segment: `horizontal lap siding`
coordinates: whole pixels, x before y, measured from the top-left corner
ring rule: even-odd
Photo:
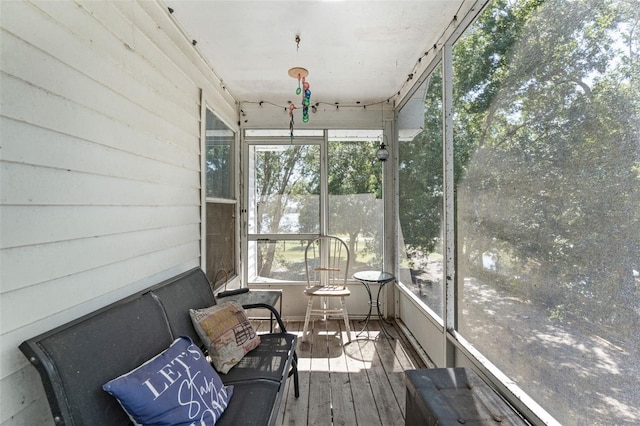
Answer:
[[[220,92],[219,83],[158,3],[153,2],[51,1],[1,2],[0,121],[0,325],[1,329],[0,424],[29,425],[52,423],[44,394],[36,372],[16,347],[24,340],[52,328],[200,263],[200,89],[218,104],[215,109],[226,121],[234,122],[236,107],[227,93]]]

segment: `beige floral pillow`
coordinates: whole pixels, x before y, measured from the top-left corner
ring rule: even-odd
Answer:
[[[242,306],[235,302],[226,302],[204,309],[190,310],[190,315],[196,331],[207,347],[210,357],[215,368],[221,373],[225,374],[244,357],[244,355],[260,344],[260,338],[256,333],[248,319]]]

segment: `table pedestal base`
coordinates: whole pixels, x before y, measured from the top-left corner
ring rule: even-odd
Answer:
[[[382,272],[367,271],[354,274],[354,278],[363,284],[367,292],[369,301],[369,310],[364,322],[363,328],[355,335],[358,337],[365,332],[371,318],[374,306],[376,309],[378,318],[382,332],[388,338],[393,340],[394,338],[385,328],[384,323],[387,322],[384,318],[380,310],[380,294],[385,284],[394,280],[393,275]],[[370,286],[371,283],[379,284],[376,300],[373,299]]]

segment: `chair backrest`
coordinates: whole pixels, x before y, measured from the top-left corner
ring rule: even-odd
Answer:
[[[341,286],[346,289],[346,282],[349,275],[350,259],[350,253],[347,244],[340,238],[333,236],[319,236],[309,242],[305,251],[305,266],[307,281],[307,287],[320,286]]]

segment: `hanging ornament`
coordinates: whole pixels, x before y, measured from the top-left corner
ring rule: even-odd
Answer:
[[[309,106],[311,105],[310,98],[311,95],[310,84],[305,80],[309,73],[307,69],[300,67],[294,67],[288,70],[288,75],[293,78],[296,78],[298,82],[298,86],[296,90],[296,95],[302,95],[302,119],[305,124],[309,121]],[[296,106],[291,102],[289,107],[290,123],[290,132],[291,142],[293,142],[294,134],[293,130],[294,122],[293,113]],[[298,33],[295,38],[296,46],[297,52],[299,49],[301,39]]]
[[[302,121],[306,124],[309,120],[309,111],[311,91],[310,90],[310,84],[305,80],[309,73],[305,68],[299,67],[294,67],[288,70],[288,76],[298,79],[298,86],[296,90],[296,95],[302,95],[301,105],[302,103]],[[293,131],[294,123],[293,112],[296,107],[292,102],[289,106],[290,124],[290,136],[292,142],[294,135]]]
[[[310,84],[306,81],[304,77],[302,79],[303,89],[304,87],[304,92],[302,100],[303,110],[303,122],[306,123],[309,121],[309,114],[308,110],[310,105],[310,99],[311,91],[309,90]]]
[[[292,103],[291,102],[289,106],[290,124],[290,133],[291,143],[293,140],[294,135],[293,133],[294,121],[294,117],[293,112],[295,108],[295,105]]]

